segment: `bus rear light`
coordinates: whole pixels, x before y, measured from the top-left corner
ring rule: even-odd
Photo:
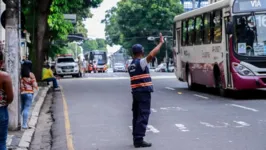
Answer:
[[[232,65],[235,71],[239,74],[243,76],[255,76],[255,75],[251,70],[244,66],[238,63],[234,63],[233,61]]]

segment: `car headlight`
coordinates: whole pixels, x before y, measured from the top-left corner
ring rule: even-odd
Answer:
[[[232,63],[233,67],[237,73],[238,73],[243,76],[255,76],[255,75],[251,70],[244,66],[238,63]]]
[[[77,63],[76,65],[75,63],[74,67],[78,67]]]

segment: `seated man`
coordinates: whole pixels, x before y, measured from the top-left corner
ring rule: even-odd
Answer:
[[[57,80],[53,74],[53,73],[49,65],[46,65],[44,69],[43,67],[42,76],[42,80],[45,81],[49,82],[53,82],[53,87],[54,89],[58,89],[59,87],[57,81]]]

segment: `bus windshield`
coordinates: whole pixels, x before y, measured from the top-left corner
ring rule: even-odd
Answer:
[[[107,63],[107,57],[105,52],[100,52],[102,53],[96,52],[98,53],[91,52],[90,57],[91,58],[89,58],[91,62],[94,61],[98,63],[98,65],[102,65]]]
[[[101,60],[99,61],[103,60],[103,55],[97,54],[94,55],[94,60]]]
[[[266,56],[266,14],[253,14],[255,15],[250,14],[252,15],[248,15],[236,16],[234,18],[235,38],[235,52],[240,55],[254,57],[261,57]]]

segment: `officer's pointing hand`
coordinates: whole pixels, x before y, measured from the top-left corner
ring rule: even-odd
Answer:
[[[163,38],[162,33],[160,33],[160,43],[164,43],[164,36]]]

